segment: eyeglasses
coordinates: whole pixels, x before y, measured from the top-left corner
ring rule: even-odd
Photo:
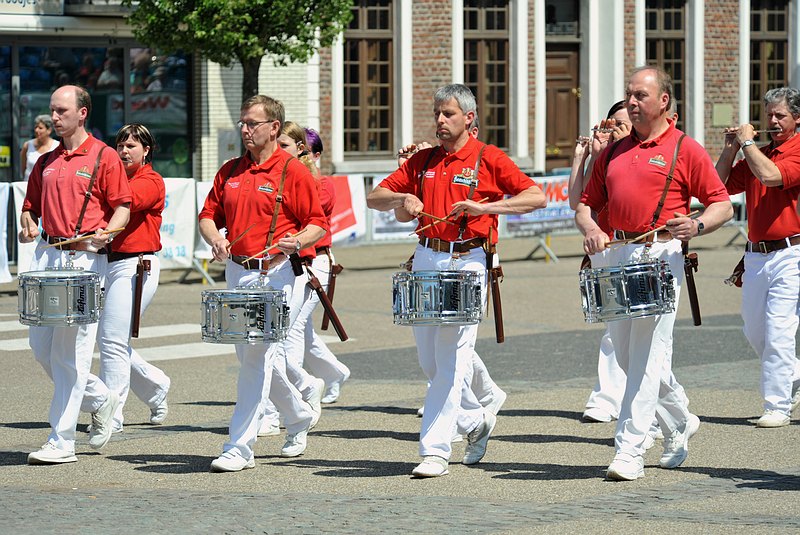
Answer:
[[[264,124],[274,122],[274,120],[260,121],[252,121],[244,122],[240,120],[236,124],[237,128],[241,130],[242,127],[246,126],[249,131],[253,131],[261,125]]]

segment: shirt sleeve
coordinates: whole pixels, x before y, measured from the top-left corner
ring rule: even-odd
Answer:
[[[487,166],[491,171],[500,190],[504,193],[510,195],[516,195],[534,186],[539,186],[533,179],[521,171],[517,165],[502,151],[499,148],[489,145],[485,152]]]
[[[223,196],[226,178],[232,175],[233,167],[238,164],[240,159],[236,158],[224,164],[220,169],[215,176],[213,185],[206,198],[203,208],[198,216],[198,221],[204,219],[210,219],[214,221],[217,228],[222,228],[227,226],[224,210],[223,201]]]
[[[336,200],[336,194],[335,185],[332,179],[326,176],[322,176],[320,179],[320,201],[323,211],[328,218],[332,215]]]
[[[690,194],[697,198],[704,206],[719,202],[726,202],[730,200],[728,192],[718,175],[711,159],[706,150],[695,141],[689,138],[687,138],[691,148],[689,155],[691,159],[689,170],[691,189]]]
[[[128,178],[123,165],[117,153],[113,149],[106,147],[102,152],[101,159],[101,169],[98,169],[98,174],[97,181],[101,192],[109,206],[115,209],[121,205],[132,201]]]
[[[428,161],[430,153],[434,148],[425,149],[416,153],[400,167],[384,179],[378,185],[396,193],[402,193],[411,194],[419,196],[419,183],[418,176],[426,162]]]
[[[725,183],[726,189],[729,195],[734,195],[745,191],[746,185],[746,179],[753,176],[746,159],[742,159],[733,166]]]
[[[800,150],[795,150],[785,155],[785,157],[779,160],[774,162],[780,171],[783,182],[783,188],[785,189],[797,187],[800,183]]]
[[[163,208],[165,200],[165,185],[162,177],[148,166],[140,169],[129,184],[132,195],[132,200],[130,208],[131,212],[147,211],[152,209]]]
[[[37,219],[41,217],[42,174],[42,165],[35,165],[29,177],[27,184],[26,194],[21,211],[28,211],[35,215]]]

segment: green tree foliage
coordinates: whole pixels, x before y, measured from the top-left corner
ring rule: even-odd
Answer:
[[[134,30],[135,37],[144,44],[168,52],[181,50],[198,54],[224,66],[230,66],[236,59],[241,63],[243,70],[242,94],[243,100],[258,92],[258,74],[263,56],[270,54],[276,64],[284,65],[294,62],[307,62],[318,48],[330,46],[350,21],[352,0],[137,0],[125,0],[126,4],[134,8],[128,20]]]

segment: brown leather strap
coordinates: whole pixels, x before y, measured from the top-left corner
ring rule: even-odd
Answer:
[[[90,198],[91,200],[93,185],[94,185],[101,160],[102,153],[108,147],[104,144],[98,152],[98,153],[94,169],[91,176],[87,190],[84,195],[84,201],[78,219],[73,237],[78,237],[80,233],[83,220]]]
[[[686,137],[686,134],[682,134],[679,139],[676,145],[670,169],[666,181],[665,186],[654,214],[651,224],[651,228],[655,228],[666,198],[670,186],[674,176],[674,171],[676,164],[680,147],[684,138]]]
[[[346,341],[348,336],[335,311],[332,304],[324,290],[320,282],[312,270],[307,268],[307,271],[309,278],[308,284],[312,290],[316,292],[324,309],[341,341]]]
[[[277,224],[277,221],[283,199],[282,193],[284,188],[288,166],[291,159],[287,159],[283,167],[279,186],[276,197],[275,209],[274,209],[270,226],[266,242],[266,246],[269,247],[272,243]]]
[[[477,157],[473,178],[470,183],[470,188],[466,199],[471,199],[474,193],[478,183],[478,177],[480,165],[483,153],[486,147],[485,143],[481,148]],[[458,242],[462,240],[462,237],[467,225],[468,215],[465,211],[459,224]]]
[[[131,328],[131,338],[138,338],[139,332],[141,312],[141,305],[143,293],[144,275],[145,271],[150,271],[150,260],[144,260],[142,255],[140,253],[138,263],[137,263],[134,287],[134,293]]]

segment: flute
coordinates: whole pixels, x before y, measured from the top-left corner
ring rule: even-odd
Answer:
[[[782,131],[780,128],[774,128],[772,129],[766,129],[754,130],[754,133],[778,133]],[[727,136],[731,136],[736,135],[736,131],[723,131],[723,133]],[[736,127],[731,127],[734,128],[738,128]]]

